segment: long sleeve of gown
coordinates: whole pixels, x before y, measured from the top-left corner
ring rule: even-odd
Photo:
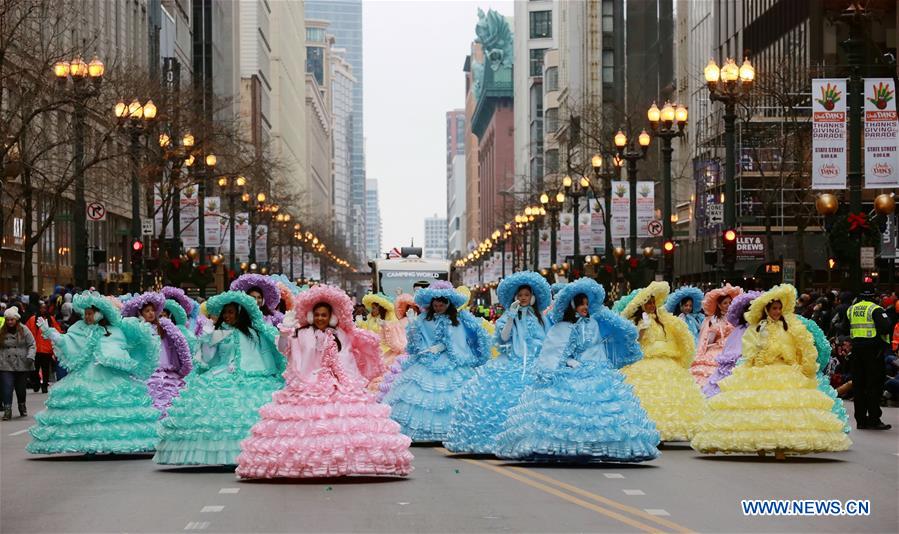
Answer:
[[[406,333],[403,320],[398,320],[396,321],[388,321],[382,330],[382,335],[386,344],[393,353],[400,353],[406,350],[407,340]]]

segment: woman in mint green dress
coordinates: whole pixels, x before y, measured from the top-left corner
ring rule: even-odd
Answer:
[[[168,416],[160,422],[160,439],[154,461],[161,464],[186,465],[236,465],[241,441],[249,436],[251,427],[259,420],[259,409],[271,400],[273,393],[283,387],[282,374],[285,368],[285,360],[276,347],[277,330],[265,322],[254,298],[240,291],[229,291],[210,298],[206,305],[208,314],[218,317],[215,325],[207,324],[200,337],[200,351],[191,374],[186,378],[186,386],[168,409]]]
[[[153,407],[145,382],[155,369],[160,348],[158,337],[154,335],[149,325],[136,318],[123,319],[111,301],[98,293],[85,291],[73,298],[73,307],[83,318],[62,334],[48,326],[42,318],[37,325],[52,342],[59,361],[68,371],[68,376],[50,389],[45,410],[35,416],[36,425],[29,429],[32,439],[25,449],[31,454],[75,453],[136,453],[153,451],[157,438],[156,424],[160,413]]]

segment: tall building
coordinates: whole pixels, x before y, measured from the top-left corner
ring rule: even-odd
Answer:
[[[305,99],[307,118],[305,125],[307,161],[306,169],[307,179],[304,190],[305,197],[303,203],[309,211],[326,221],[332,221],[332,182],[332,137],[331,92],[332,84],[331,49],[335,39],[327,33],[328,21],[306,19],[306,34]]]
[[[368,260],[377,258],[381,256],[382,248],[382,228],[380,214],[378,190],[378,183],[376,179],[366,179],[365,204],[365,216],[366,224],[365,231],[366,239],[365,256]]]
[[[515,128],[514,133],[515,158],[514,163],[515,180],[514,187],[521,203],[529,201],[524,195],[542,188],[544,169],[544,118],[543,85],[544,55],[548,50],[557,48],[558,17],[553,0],[516,0],[514,4],[514,38],[516,63],[521,67],[514,69]]]
[[[470,49],[470,54],[466,57],[463,68],[465,79],[465,123],[466,127],[465,142],[465,202],[466,206],[464,226],[465,230],[463,255],[477,246],[480,233],[480,213],[482,202],[480,187],[478,138],[472,131],[472,120],[477,104],[477,94],[475,90],[475,73],[482,70],[483,54],[481,47],[477,42],[473,42]]]
[[[466,177],[465,140],[468,133],[465,120],[465,110],[450,110],[446,115],[447,147],[446,153],[447,170],[447,253],[450,259],[460,259],[466,249]]]
[[[475,105],[471,120],[471,130],[478,140],[478,195],[480,202],[477,213],[478,219],[477,237],[479,241],[486,239],[513,214],[515,208],[514,195],[514,164],[513,65],[514,55],[511,26],[508,19],[491,9],[486,15],[480,10],[476,30],[478,41],[484,53],[481,61],[475,60],[472,65]]]
[[[339,47],[346,50],[345,58],[352,68],[353,75],[356,81],[353,88],[353,104],[351,126],[351,145],[349,149],[351,156],[351,179],[350,183],[352,210],[357,219],[365,214],[366,192],[366,183],[363,130],[363,92],[364,84],[362,4],[361,0],[305,0],[305,17],[329,21],[328,31],[334,36]],[[364,235],[358,231],[352,233],[353,247],[361,255],[366,249]],[[357,224],[357,229],[363,228]]]
[[[426,218],[424,222],[425,236],[423,255],[424,258],[435,259],[446,259],[447,255],[447,219],[439,217],[436,214],[432,217]]]
[[[333,126],[332,187],[332,203],[334,207],[334,233],[343,238],[344,245],[352,251],[352,234],[354,230],[354,220],[351,202],[352,161],[350,151],[352,144],[352,93],[356,81],[352,73],[352,67],[345,59],[345,50],[336,48],[332,50],[331,106]]]

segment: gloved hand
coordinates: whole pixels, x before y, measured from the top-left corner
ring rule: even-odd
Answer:
[[[207,321],[203,323],[202,332],[205,335],[211,334],[215,331],[215,327],[213,322],[211,321]]]
[[[36,320],[36,324],[39,329],[43,332],[47,330],[49,327],[48,323],[46,319],[42,317],[38,317]]]
[[[575,369],[580,367],[582,363],[577,360],[570,358],[566,360],[566,365],[571,368]]]
[[[212,334],[211,338],[211,342],[213,345],[217,344],[228,337],[233,331],[231,330],[215,330]]]
[[[650,322],[651,320],[649,315],[645,311],[642,315],[642,317],[641,321],[638,326],[638,330],[643,330],[649,328],[650,326]]]
[[[409,320],[414,321],[417,317],[418,315],[414,308],[409,307],[406,312],[406,316]]]
[[[445,345],[441,343],[432,346],[428,348],[428,352],[436,354],[445,350]]]
[[[513,314],[517,312],[521,307],[518,301],[516,300],[510,305],[509,310],[509,311],[513,313]]]
[[[356,315],[354,318],[355,322],[358,324],[360,324],[364,322],[364,319],[362,315]]]
[[[282,322],[282,326],[287,329],[291,329],[296,328],[298,324],[297,322],[296,313],[294,310],[289,310],[291,311],[286,312]]]

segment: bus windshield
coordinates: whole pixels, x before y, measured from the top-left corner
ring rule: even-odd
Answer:
[[[407,293],[412,294],[415,286],[420,286],[424,287],[436,280],[448,280],[448,272],[428,271],[386,270],[383,269],[378,271],[378,290],[386,295],[395,296],[401,293]]]

